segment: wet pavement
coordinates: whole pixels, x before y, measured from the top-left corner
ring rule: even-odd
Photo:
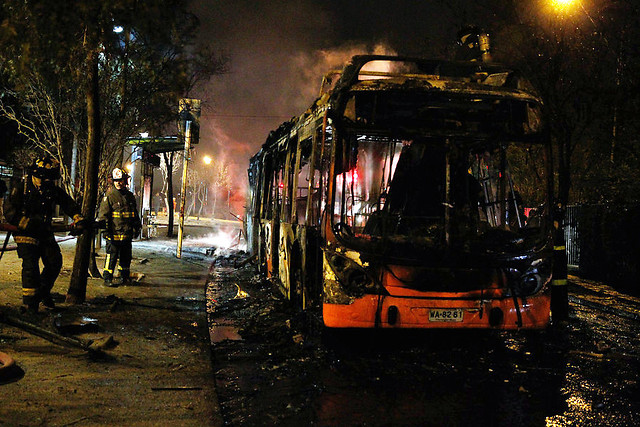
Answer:
[[[319,319],[297,313],[281,298],[275,287],[255,274],[252,265],[242,265],[243,254],[217,257],[210,270],[207,291],[207,307],[217,392],[223,419],[226,425],[341,425],[397,425],[588,426],[621,426],[640,425],[639,378],[640,366],[640,322],[636,316],[640,300],[615,292],[596,283],[571,278],[570,322],[541,331],[519,332],[482,331],[348,331],[331,334],[319,326]]]
[[[100,279],[90,277],[87,289],[87,301],[83,304],[71,306],[63,302],[71,271],[75,241],[61,243],[64,267],[52,294],[58,308],[32,316],[22,316],[18,309],[21,305],[20,264],[15,251],[6,253],[0,264],[0,351],[12,357],[15,362],[11,371],[0,369],[0,426],[221,426],[214,381],[212,377],[205,310],[204,288],[211,260],[187,250],[184,259],[175,259],[175,241],[156,241],[134,242],[132,272],[140,279],[128,286],[104,287]],[[99,265],[105,262],[101,255]]]

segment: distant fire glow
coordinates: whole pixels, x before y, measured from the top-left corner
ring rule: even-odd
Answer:
[[[219,250],[233,249],[242,250],[246,250],[246,245],[243,238],[242,240],[239,235],[241,231],[237,230],[226,230],[228,231],[218,230],[217,232],[211,233],[201,237],[184,239],[184,246],[206,248],[215,248]]]
[[[391,61],[376,60],[368,63],[363,67],[360,73],[359,80],[371,80],[378,79],[387,78],[389,77],[376,75],[376,73],[387,73],[391,72]]]

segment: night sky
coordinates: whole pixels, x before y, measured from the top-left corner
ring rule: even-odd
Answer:
[[[317,96],[322,76],[327,70],[339,68],[353,55],[370,53],[444,56],[443,46],[454,47],[456,31],[467,21],[449,2],[429,1],[319,1],[287,1],[283,0],[257,1],[242,0],[226,1],[201,0],[192,6],[201,23],[200,38],[229,57],[229,73],[216,77],[190,96],[203,99],[203,115],[201,123],[201,142],[196,155],[208,154],[227,159],[238,186],[244,184],[249,157],[257,151],[271,130],[290,118],[300,114],[311,105]]]

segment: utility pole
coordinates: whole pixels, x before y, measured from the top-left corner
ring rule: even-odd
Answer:
[[[188,163],[190,156],[191,145],[198,143],[199,137],[200,99],[181,99],[179,107],[180,124],[184,123],[184,140],[185,144],[184,151],[183,171],[181,191],[178,237],[176,255],[177,259],[182,257],[182,245],[184,230],[184,217],[186,201],[186,197],[188,174]]]
[[[184,150],[182,182],[181,188],[180,207],[177,248],[176,255],[177,258],[181,258],[182,254],[182,247],[184,223],[184,217],[186,201],[187,180],[188,176],[188,163],[190,155],[191,141],[191,122],[189,119],[185,124],[185,145]]]

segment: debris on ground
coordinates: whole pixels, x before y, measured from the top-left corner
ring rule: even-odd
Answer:
[[[97,319],[78,314],[62,312],[56,315],[53,320],[53,324],[57,332],[65,336],[74,335],[84,333],[97,332],[99,329],[99,324]]]
[[[327,330],[322,327],[318,310],[306,314],[298,312],[283,297],[276,284],[255,273],[255,267],[239,254],[234,257],[216,257],[210,270],[207,292],[207,306],[218,396],[225,423],[231,425],[465,425],[473,420],[492,425],[543,425],[550,422],[559,425],[603,425],[603,412],[613,421],[609,425],[632,425],[639,405],[631,398],[637,389],[640,358],[636,356],[638,324],[631,317],[617,318],[607,315],[596,319],[590,306],[573,307],[570,321],[545,331],[451,330],[412,331],[406,330]],[[592,410],[589,405],[577,407],[571,402],[588,402],[596,398],[621,403]],[[240,289],[247,294],[238,298]],[[622,341],[617,335],[630,337]]]
[[[170,425],[191,426],[220,425],[215,389],[212,377],[204,298],[204,290],[209,264],[188,256],[177,260],[172,251],[164,250],[176,241],[133,242],[133,252],[140,258],[154,261],[133,264],[135,278],[142,279],[131,286],[105,288],[100,279],[88,278],[86,302],[75,305],[66,304],[62,294],[69,282],[75,249],[73,242],[61,244],[64,266],[53,290],[53,298],[58,304],[55,311],[42,312],[28,319],[18,312],[22,300],[20,281],[20,261],[15,253],[7,253],[0,266],[0,310],[11,323],[0,322],[0,348],[16,361],[9,380],[5,375],[0,381],[4,396],[0,418],[0,425]],[[151,387],[181,387],[181,391],[155,391]]]
[[[0,312],[0,321],[7,324],[21,329],[29,333],[45,339],[55,344],[67,346],[88,350],[91,344],[91,341],[65,336],[38,324],[45,318],[37,316],[38,314],[23,315],[6,313],[6,309]]]

